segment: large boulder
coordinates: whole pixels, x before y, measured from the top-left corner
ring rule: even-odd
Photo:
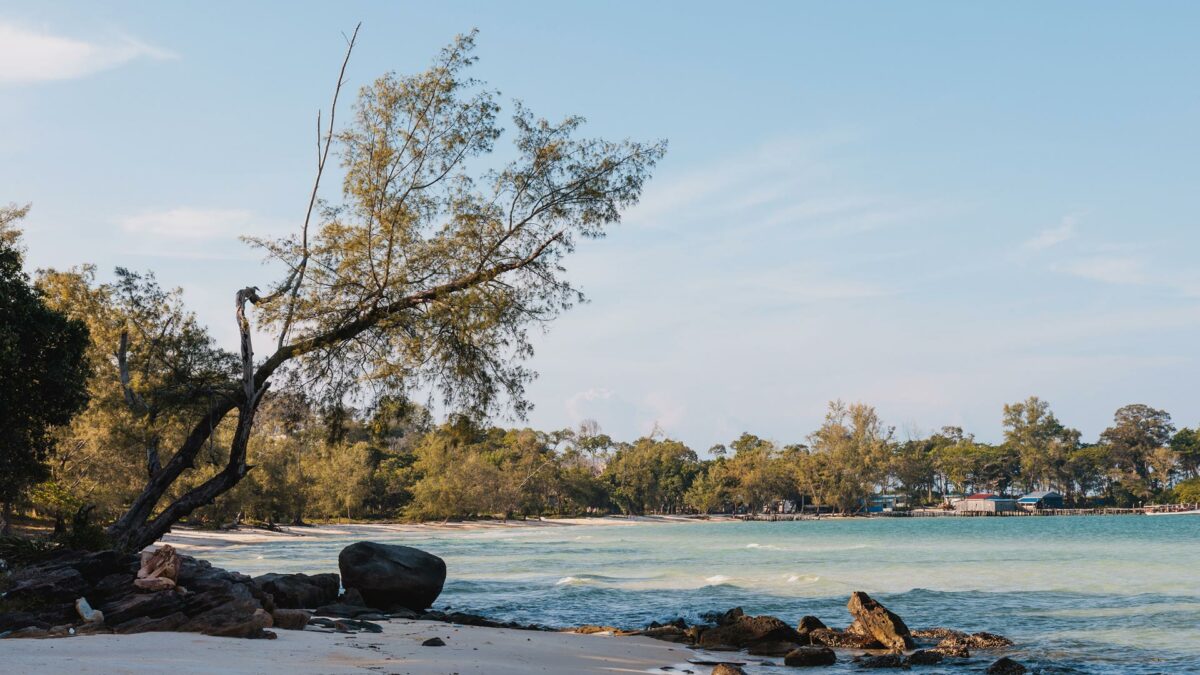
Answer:
[[[412,547],[365,542],[358,542],[343,549],[339,556],[339,567],[345,587],[357,589],[369,606],[384,609],[400,606],[418,611],[430,607],[442,591],[446,575],[446,566],[441,558]]]
[[[340,580],[338,574],[328,573],[312,575],[300,574],[282,574],[270,573],[254,578],[253,582],[258,588],[272,595],[276,607],[288,609],[312,609],[333,603],[337,600],[340,587]]]
[[[913,648],[915,644],[907,626],[901,618],[863,592],[857,591],[850,596],[847,606],[858,630],[850,631],[868,635],[889,649],[896,650],[908,650]]]
[[[746,616],[742,615],[726,624],[703,631],[700,635],[699,646],[708,649],[742,649],[766,643],[790,643],[798,646],[807,643],[807,639],[785,622],[773,616]]]

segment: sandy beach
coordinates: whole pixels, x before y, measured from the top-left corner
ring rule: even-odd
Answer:
[[[278,531],[249,527],[236,530],[204,530],[186,527],[176,527],[158,542],[170,544],[182,552],[203,557],[203,550],[308,537],[316,538],[357,536],[366,539],[382,534],[418,534],[443,531],[473,531],[540,528],[603,526],[632,526],[649,523],[696,523],[698,518],[683,516],[635,516],[625,517],[608,516],[591,518],[552,518],[500,521],[459,521],[416,523],[371,523],[325,524],[307,526],[280,526]],[[706,519],[712,521],[735,520],[727,516],[717,516]]]
[[[710,669],[686,663],[696,654],[686,647],[647,638],[481,628],[426,621],[384,621],[382,634],[347,634],[316,631],[277,631],[277,640],[252,640],[212,637],[188,633],[147,633],[131,635],[100,635],[48,640],[7,640],[0,642],[0,671],[8,673],[158,674],[184,675],[205,673],[252,674],[286,671],[291,675],[331,675],[370,672],[401,675],[486,673],[490,675],[541,673],[577,673],[582,674],[672,672],[686,668],[702,674]],[[445,642],[444,647],[423,647],[421,642],[437,636]]]

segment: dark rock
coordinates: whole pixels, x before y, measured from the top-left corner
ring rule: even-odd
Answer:
[[[58,568],[27,568],[10,576],[9,580],[11,584],[4,597],[6,604],[26,605],[71,602],[85,594],[88,589],[88,584],[84,576],[72,567],[60,567]]]
[[[1013,641],[1003,636],[986,632],[977,632],[969,635],[969,640],[970,646],[979,649],[995,649],[1007,647],[1014,645]]]
[[[892,653],[883,655],[865,656],[859,657],[855,659],[855,663],[861,668],[875,669],[896,668],[908,668],[909,666],[905,658],[899,654]]]
[[[421,610],[430,606],[441,593],[446,575],[446,566],[441,558],[415,548],[366,542],[360,542],[344,548],[339,556],[339,567],[344,585],[359,591],[367,605],[380,609],[402,606],[414,610]]]
[[[990,665],[986,672],[989,675],[1022,675],[1027,672],[1027,668],[1018,662],[1008,657],[1002,657]]]
[[[934,647],[929,650],[944,655],[942,656],[961,658],[970,658],[970,652],[967,646],[953,637],[949,637],[939,643]]]
[[[570,631],[574,633],[588,635],[593,634],[610,633],[616,635],[620,635],[628,632],[613,626],[589,625],[583,625]]]
[[[788,653],[784,658],[785,665],[795,667],[809,667],[828,666],[836,663],[836,656],[831,648],[820,646],[801,646]]]
[[[661,640],[677,643],[690,644],[692,639],[687,635],[686,631],[672,625],[649,628],[640,632],[642,635]]]
[[[808,634],[814,630],[828,628],[818,617],[807,615],[800,619],[796,630],[801,634]]]
[[[155,632],[176,631],[189,620],[187,615],[181,612],[175,612],[159,618],[151,618],[147,616],[138,617],[114,626],[114,632],[121,634],[130,634],[148,632]]]
[[[337,603],[355,606],[367,606],[360,592],[354,588],[349,588],[337,599]]]
[[[432,647],[436,647],[445,646],[445,642],[441,638],[435,637],[426,640],[422,642],[422,646]]]
[[[717,626],[724,626],[733,623],[745,615],[741,607],[736,607],[724,612],[707,612],[701,616],[706,621]]]
[[[828,628],[813,630],[805,635],[813,645],[826,646],[834,648],[863,649],[881,649],[886,647],[871,637],[854,633],[849,633]]]
[[[368,621],[357,620],[353,619],[340,619],[333,622],[334,629],[340,632],[359,632],[382,633],[382,626]]]
[[[285,630],[304,630],[312,616],[311,612],[303,609],[299,609],[277,608],[272,614],[273,626]]]
[[[271,595],[277,608],[294,609],[309,609],[330,604],[337,601],[340,588],[340,580],[338,574],[328,573],[312,575],[300,574],[278,574],[272,573],[253,578],[253,584]]]
[[[158,619],[184,610],[185,603],[182,597],[174,591],[161,591],[153,593],[134,593],[131,588],[130,594],[110,601],[99,608],[103,612],[106,624],[116,627],[138,618]]]
[[[912,649],[914,644],[910,631],[901,618],[870,597],[866,593],[855,591],[851,596],[847,606],[856,623],[860,625],[862,630],[889,649],[902,650]]]
[[[37,614],[22,611],[16,612],[0,613],[0,633],[8,631],[14,631],[30,627],[41,629],[49,629],[52,623],[41,620]]]
[[[104,577],[91,588],[87,594],[87,598],[94,606],[98,606],[113,599],[130,593],[135,577],[133,572],[117,572]]]
[[[752,645],[747,648],[748,654],[759,656],[785,656],[803,645],[793,642],[783,641],[777,642],[765,642]]]
[[[218,607],[191,619],[180,627],[181,631],[202,633],[207,635],[227,637],[262,638],[274,638],[274,634],[263,630],[274,625],[271,615],[260,607],[247,613],[248,607],[240,603],[232,603]]]
[[[942,640],[951,637],[967,638],[968,634],[964,632],[948,628],[939,627],[934,628],[911,631],[911,635],[915,638],[935,640]]]
[[[313,611],[314,615],[344,618],[356,618],[362,615],[371,614],[377,611],[361,605],[350,605],[338,603],[317,608]]]
[[[700,634],[699,646],[708,649],[730,648],[742,649],[753,645],[770,642],[789,642],[803,645],[808,641],[790,626],[776,617],[768,616],[760,616],[752,617],[741,615],[730,623],[706,630]]]
[[[745,670],[740,667],[740,666],[728,663],[719,663],[711,670],[711,675],[747,675]]]
[[[908,662],[912,665],[934,665],[942,662],[944,657],[942,653],[932,650],[917,650],[908,656]]]
[[[1,635],[0,636],[5,639],[30,638],[40,638],[51,637],[50,630],[33,626],[31,626],[8,632]]]

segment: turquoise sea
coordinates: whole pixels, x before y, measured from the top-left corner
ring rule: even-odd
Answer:
[[[703,612],[741,606],[750,614],[772,614],[793,623],[808,613],[835,627],[849,623],[845,601],[852,590],[865,590],[904,618],[912,629],[939,626],[1004,634],[1018,643],[1007,655],[1047,673],[1200,673],[1200,516],[1095,516],[1091,517],[858,519],[768,523],[719,522],[651,523],[437,531],[371,536],[374,540],[416,546],[445,558],[450,573],[438,606],[504,619],[560,627],[594,623],[634,628],[680,616],[695,621]],[[219,548],[199,553],[218,565],[248,573],[337,571],[337,552],[359,537],[312,537]],[[982,672],[991,659],[982,652],[968,665],[921,668],[926,673]],[[784,673],[791,669],[763,667],[753,672]],[[847,663],[831,672],[857,670]]]

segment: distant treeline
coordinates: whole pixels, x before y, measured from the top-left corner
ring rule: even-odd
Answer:
[[[902,493],[915,505],[939,505],[948,494],[982,491],[1013,493],[1050,488],[1063,493],[1069,507],[1200,500],[1200,431],[1174,427],[1169,413],[1136,403],[1116,410],[1113,424],[1090,443],[1057,419],[1046,402],[1035,397],[1003,407],[1004,442],[987,444],[955,426],[921,438],[899,438],[870,405],[831,403],[821,426],[799,442],[781,443],[747,433],[704,454],[658,433],[626,443],[607,436],[595,422],[562,431],[494,428],[460,415],[437,425],[426,408],[397,393],[376,392],[369,404],[349,405],[358,370],[315,358],[307,371],[295,370],[266,393],[248,443],[248,475],[233,489],[191,517],[217,525],[237,520],[287,524],[319,519],[509,517],[540,515],[757,512],[784,499],[851,513],[862,509],[874,493]],[[0,502],[63,522],[90,505],[97,520],[109,522],[121,514],[195,426],[240,367],[235,356],[221,350],[183,304],[179,292],[161,289],[152,277],[118,269],[114,283],[97,283],[93,267],[41,272],[36,276],[37,300],[86,328],[89,369],[86,375],[87,401],[67,424],[53,427],[46,452],[26,453],[21,442],[4,445],[7,487]],[[227,468],[235,421],[226,418],[210,431],[191,471],[171,486],[171,500]],[[12,259],[14,285],[24,283]],[[322,385],[303,378],[316,370]]]
[[[1045,402],[1035,397],[1004,407],[1005,441],[996,445],[981,442],[954,426],[923,438],[898,440],[870,405],[831,403],[823,424],[802,443],[782,445],[746,432],[726,446],[710,447],[708,460],[679,441],[657,435],[623,443],[607,436],[593,423],[554,432],[481,426],[461,417],[436,426],[425,408],[401,399],[383,399],[369,411],[320,407],[296,392],[284,392],[265,403],[250,448],[251,472],[237,488],[200,513],[200,519],[214,526],[238,520],[285,524],[325,519],[515,517],[546,515],[757,512],[783,499],[824,506],[843,512],[858,512],[874,493],[904,493],[914,505],[939,505],[947,494],[983,491],[1014,493],[1049,488],[1064,493],[1068,506],[1123,505],[1167,501],[1200,501],[1200,432],[1174,428],[1167,413],[1142,405],[1124,406],[1095,443],[1082,443],[1079,432],[1061,425]],[[138,439],[121,427],[125,416],[99,417],[84,415],[51,468],[53,478],[32,491],[32,507],[65,515],[82,504],[96,504],[106,517],[119,513],[145,481]],[[220,433],[209,458],[212,472],[222,466]]]

